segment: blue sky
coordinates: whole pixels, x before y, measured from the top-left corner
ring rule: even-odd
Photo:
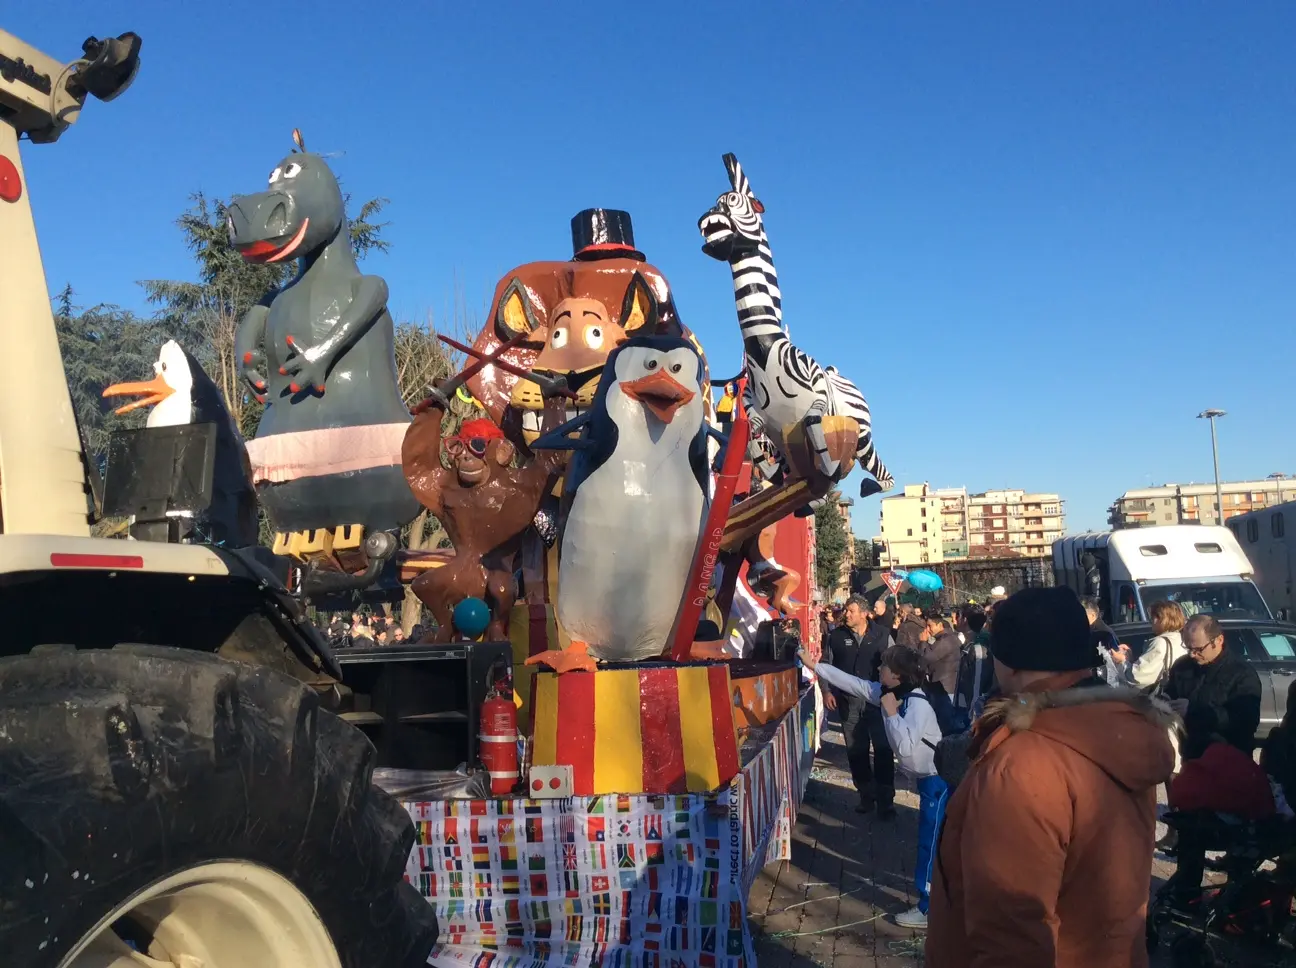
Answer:
[[[740,349],[727,268],[700,254],[696,219],[727,185],[720,154],[735,151],[763,202],[793,340],[858,383],[873,407],[878,448],[899,482],[1057,490],[1067,499],[1071,529],[1102,526],[1106,506],[1126,488],[1211,477],[1209,434],[1197,411],[1221,406],[1221,469],[1227,478],[1296,471],[1291,365],[1296,347],[1296,71],[1296,6],[1286,3],[705,3],[648,4],[356,2],[60,2],[56,17],[42,4],[9,5],[2,26],[53,55],[72,59],[85,35],[137,31],[144,39],[142,70],[133,88],[112,104],[93,103],[59,145],[23,149],[51,287],[71,282],[83,300],[145,309],[137,279],[193,277],[173,220],[196,189],[218,196],[259,190],[298,126],[357,197],[388,196],[392,251],[365,264],[388,279],[397,314],[445,316],[457,281],[471,307],[483,306],[499,277],[520,262],[570,255],[569,217],[591,205],[629,209],[640,248],[668,275],[684,320],[700,334],[716,373],[738,369]],[[878,498],[856,503],[856,533],[876,533]]]

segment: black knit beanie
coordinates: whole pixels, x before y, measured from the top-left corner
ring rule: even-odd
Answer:
[[[1093,668],[1097,662],[1086,612],[1074,592],[1067,587],[1022,589],[995,607],[991,627],[991,649],[993,657],[1014,670],[1061,672]]]

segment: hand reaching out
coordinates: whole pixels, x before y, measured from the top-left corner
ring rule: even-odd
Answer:
[[[885,715],[889,717],[894,716],[898,713],[899,706],[899,702],[893,693],[887,692],[882,694],[880,701],[880,705]]]

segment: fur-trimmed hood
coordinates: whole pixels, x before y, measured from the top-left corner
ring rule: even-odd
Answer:
[[[1166,780],[1174,767],[1174,754],[1169,738],[1172,730],[1181,728],[1181,721],[1165,702],[1132,689],[1098,686],[1079,687],[1022,693],[989,702],[977,723],[970,753],[974,761],[988,755],[1017,733],[1029,732],[1047,737],[1095,763],[1120,784],[1130,790],[1146,789]]]

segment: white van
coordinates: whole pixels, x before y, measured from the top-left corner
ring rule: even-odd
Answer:
[[[1188,615],[1203,613],[1225,618],[1272,620],[1273,616],[1253,580],[1252,567],[1230,529],[1218,526],[1174,525],[1081,534],[1060,538],[1052,546],[1055,583],[1073,588],[1078,595],[1098,598],[1105,618],[1110,623],[1150,621],[1149,606],[1157,600],[1169,600],[1181,605]]]

